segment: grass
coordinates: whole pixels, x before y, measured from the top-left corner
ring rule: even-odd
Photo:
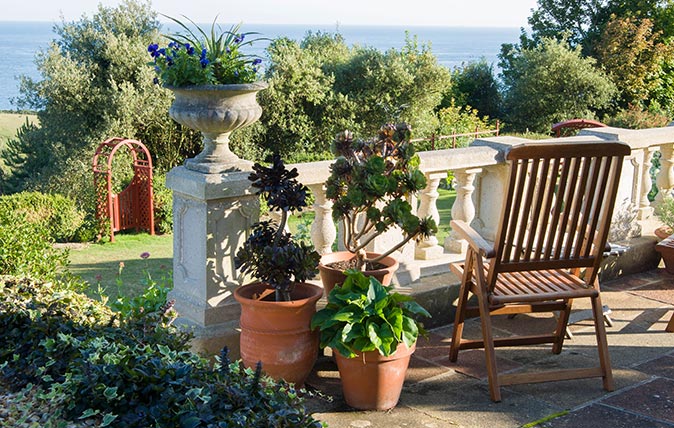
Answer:
[[[172,271],[173,243],[173,235],[152,236],[146,233],[122,233],[115,236],[115,242],[100,243],[71,248],[69,258],[71,272],[79,276],[88,283],[87,294],[91,297],[97,297],[99,285],[104,294],[114,300],[119,293],[129,297],[134,297],[142,293],[146,286],[147,273],[158,282]],[[437,237],[441,246],[449,232],[449,223],[451,216],[451,208],[456,196],[455,191],[439,189],[440,196],[437,202],[437,207],[441,218]],[[292,216],[289,220],[289,228],[300,239],[310,239],[310,229],[314,216],[314,212],[304,212],[298,216]],[[148,251],[150,258],[141,259],[140,254]],[[120,271],[120,263],[124,264]]]
[[[149,272],[154,281],[159,282],[163,276],[168,276],[172,268],[173,246],[173,236],[169,234],[152,236],[146,233],[122,233],[115,236],[115,242],[95,243],[79,248],[71,248],[69,257],[70,263],[70,271],[90,283],[86,293],[92,297],[97,296],[98,284],[110,299],[115,299],[118,294],[118,278],[120,281],[119,291],[128,297],[135,297],[144,291],[146,284],[145,280]],[[141,259],[140,254],[148,251],[150,258]],[[120,271],[120,263],[124,264]]]

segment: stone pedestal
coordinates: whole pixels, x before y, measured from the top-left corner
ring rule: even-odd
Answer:
[[[197,338],[193,347],[201,351],[217,353],[224,343],[234,349],[238,349],[238,335],[237,330],[240,307],[231,294],[243,281],[234,266],[234,259],[237,248],[245,242],[247,232],[259,217],[259,198],[252,193],[247,171],[218,174],[205,174],[182,167],[172,169],[167,176],[167,186],[173,190],[174,243],[173,272],[174,288],[169,297],[175,300],[175,307],[181,317],[181,323],[192,327]]]

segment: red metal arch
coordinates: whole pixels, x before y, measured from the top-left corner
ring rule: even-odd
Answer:
[[[145,230],[154,235],[153,190],[152,183],[152,161],[148,149],[140,141],[115,137],[102,142],[98,147],[93,158],[94,185],[96,189],[97,199],[96,213],[98,219],[109,219],[110,240],[114,242],[114,232],[128,229]],[[122,147],[128,148],[133,160],[133,178],[130,184],[118,194],[113,193],[112,182],[112,164],[115,153]]]
[[[552,130],[555,134],[555,137],[568,136],[572,130],[577,130],[587,128],[606,127],[607,125],[597,121],[589,119],[571,119],[566,121],[558,122],[552,126]]]

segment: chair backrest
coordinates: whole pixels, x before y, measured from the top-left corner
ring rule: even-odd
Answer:
[[[556,143],[528,143],[512,147],[506,157],[511,166],[510,177],[502,211],[502,221],[496,234],[495,253],[487,282],[492,290],[499,272],[507,272],[548,269],[585,269],[585,279],[589,285],[594,281],[605,246],[618,187],[623,157],[631,152],[626,144],[614,142]]]

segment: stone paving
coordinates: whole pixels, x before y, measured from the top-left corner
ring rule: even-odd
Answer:
[[[659,269],[636,274],[602,284],[602,303],[610,307],[613,326],[607,328],[609,347],[616,387],[615,391],[608,393],[603,390],[601,378],[502,387],[502,402],[494,403],[489,399],[483,350],[461,350],[457,363],[449,363],[448,355],[452,326],[443,326],[432,330],[428,340],[421,339],[412,358],[400,402],[396,408],[385,412],[367,412],[350,409],[343,400],[336,366],[330,356],[321,356],[307,384],[308,388],[320,392],[324,397],[308,399],[308,406],[316,418],[333,427],[376,428],[421,427],[430,428],[453,427],[530,427],[559,428],[674,427],[674,333],[664,332],[674,309],[674,277]],[[522,370],[563,368],[582,365],[593,366],[598,364],[592,321],[581,321],[570,327],[574,339],[566,340],[562,354],[556,356],[550,352],[551,345],[496,349],[499,371],[517,372]],[[551,314],[534,314],[514,317],[493,317],[497,335],[517,334],[552,329],[555,321]],[[477,318],[466,323],[466,336],[480,337],[480,328]],[[573,312],[587,309],[589,303],[578,301]]]

